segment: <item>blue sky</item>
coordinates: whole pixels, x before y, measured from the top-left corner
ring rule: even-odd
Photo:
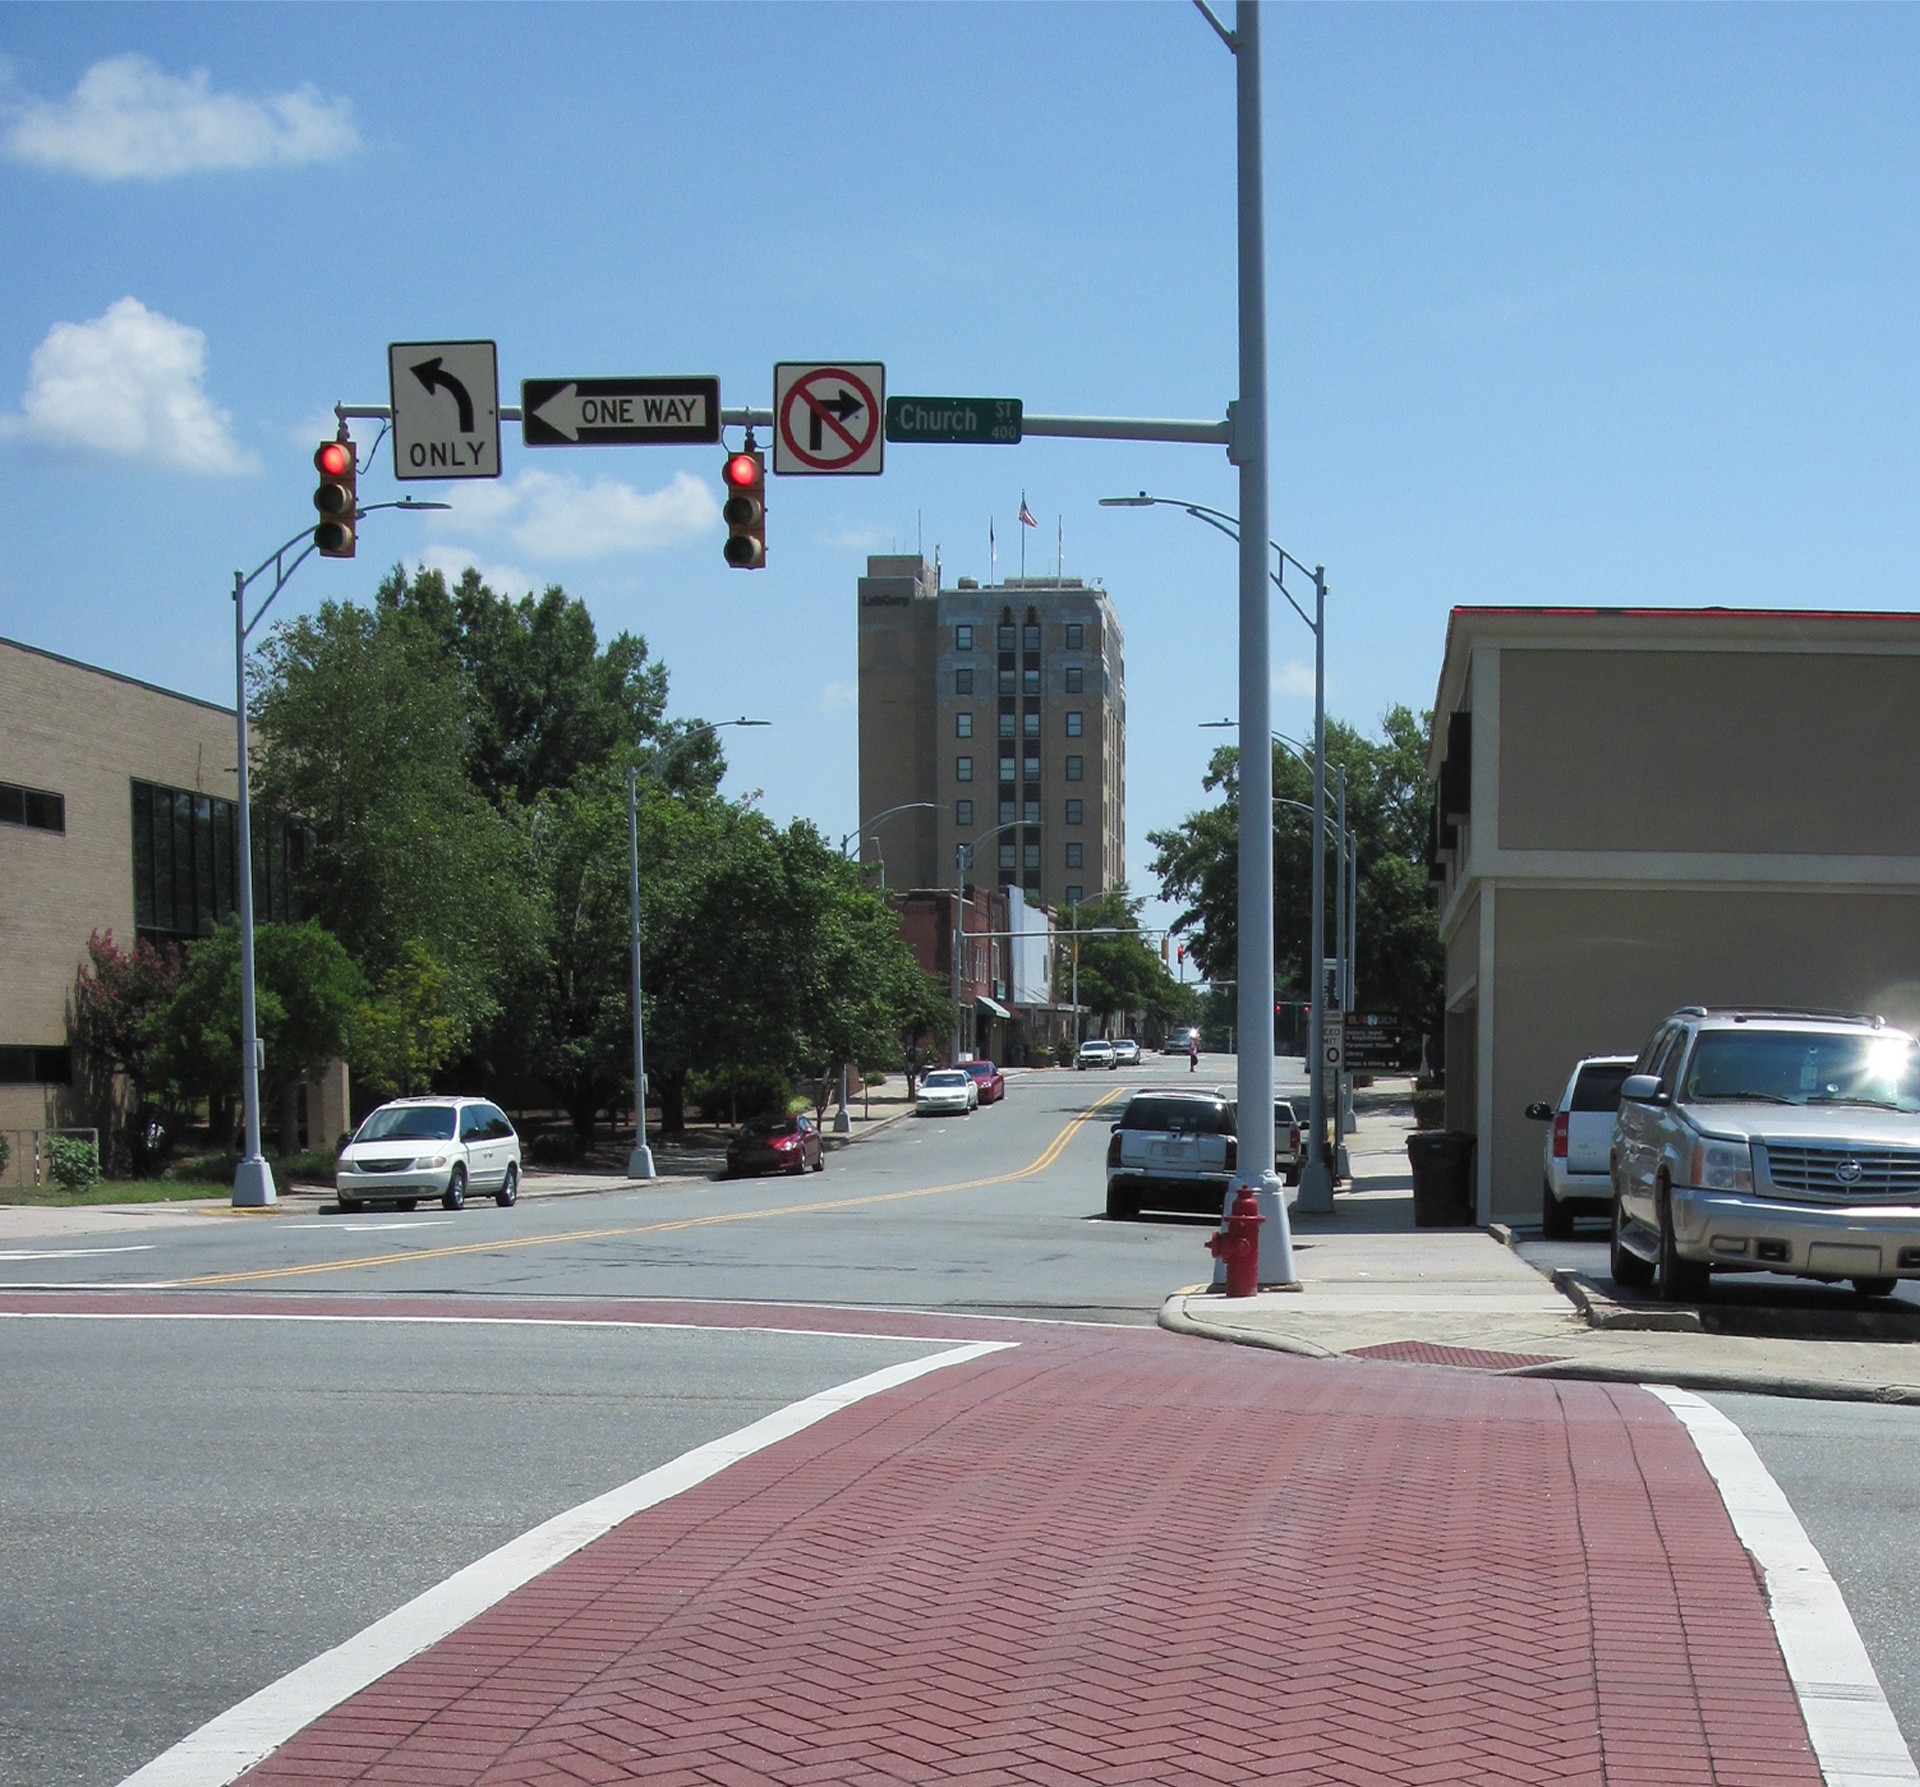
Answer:
[[[1232,67],[1190,6],[1140,5],[34,6],[0,16],[0,633],[213,698],[230,698],[229,579],[303,524],[320,421],[334,399],[384,401],[388,340],[496,338],[504,387],[543,375],[718,373],[728,403],[767,402],[776,359],[884,360],[893,391],[1020,396],[1032,411],[1217,416],[1234,391]],[[1328,567],[1330,708],[1366,727],[1392,702],[1430,703],[1449,606],[1461,602],[1920,606],[1915,189],[1920,163],[1920,12],[1908,7],[1272,7],[1266,63],[1275,532],[1293,554]],[[1061,517],[1068,570],[1104,581],[1128,632],[1131,876],[1149,892],[1147,832],[1186,813],[1235,685],[1233,551],[1177,512],[1101,511],[1099,496],[1143,488],[1234,508],[1236,482],[1219,449],[1031,440],[1018,448],[892,447],[883,478],[775,481],[766,572],[725,569],[713,449],[527,452],[510,426],[500,486],[451,488],[445,519],[370,518],[358,561],[310,563],[282,602],[367,596],[392,561],[476,562],[511,590],[558,581],[587,600],[603,633],[637,629],[671,668],[677,712],[768,717],[771,730],[729,736],[733,788],[838,834],[856,824],[853,587],[867,552],[939,546],[948,574],[985,575],[989,517],[1013,568],[1022,490],[1039,518],[1028,565],[1050,569]],[[1305,727],[1311,640],[1283,609],[1273,625],[1277,724]],[[396,495],[384,460],[362,478],[363,501]]]

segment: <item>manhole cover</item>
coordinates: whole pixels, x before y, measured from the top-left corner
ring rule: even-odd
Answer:
[[[1494,1351],[1415,1341],[1403,1341],[1379,1344],[1350,1350],[1348,1356],[1378,1361],[1440,1365],[1464,1369],[1488,1371],[1507,1371],[1529,1366],[1558,1362],[1561,1356]]]

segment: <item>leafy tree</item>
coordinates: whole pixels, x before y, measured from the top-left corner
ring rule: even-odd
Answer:
[[[456,1056],[467,1040],[467,1025],[452,1003],[453,991],[448,973],[421,941],[409,940],[400,947],[397,963],[387,971],[374,995],[361,1003],[354,1017],[351,1054],[355,1071],[374,1089],[391,1095],[410,1096],[429,1087],[436,1072]]]
[[[1099,895],[1076,908],[1076,925],[1062,932],[1071,950],[1075,931],[1112,931],[1114,935],[1092,935],[1079,938],[1078,992],[1081,1011],[1099,1014],[1142,1012],[1163,1020],[1177,1008],[1181,996],[1157,953],[1139,934],[1138,916],[1143,902],[1120,888]],[[1062,967],[1057,997],[1071,996],[1072,971],[1070,961]]]
[[[161,1097],[166,1090],[155,1067],[155,1048],[148,1020],[171,1000],[184,978],[187,961],[175,944],[162,949],[145,940],[137,940],[131,952],[119,949],[110,930],[89,936],[87,959],[78,972],[74,993],[75,1043],[91,1064],[109,1075],[123,1075],[133,1088],[136,1102]]]

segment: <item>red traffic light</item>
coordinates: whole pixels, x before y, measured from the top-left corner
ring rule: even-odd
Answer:
[[[761,475],[758,461],[754,455],[742,452],[730,456],[726,463],[723,476],[731,485],[744,488],[754,483]]]
[[[353,457],[350,449],[341,442],[323,443],[315,453],[315,465],[324,474],[330,477],[337,477],[346,472],[353,464]]]

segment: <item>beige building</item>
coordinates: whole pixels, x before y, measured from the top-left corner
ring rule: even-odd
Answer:
[[[1522,1115],[1529,1101],[1556,1099],[1574,1062],[1588,1053],[1637,1051],[1658,1020],[1685,1003],[1789,1004],[1878,1012],[1911,1028],[1920,1024],[1920,615],[1846,612],[1458,609],[1451,615],[1429,768],[1438,786],[1433,864],[1445,951],[1447,1123],[1478,1137],[1478,1210],[1483,1221],[1539,1210],[1543,1127]]]
[[[76,1082],[68,1025],[76,980],[92,932],[109,932],[123,950],[140,936],[161,944],[205,936],[234,911],[235,741],[233,711],[14,642],[0,639],[0,1129],[21,1132],[95,1123]],[[256,900],[261,916],[286,916],[287,879],[285,858],[263,847],[257,851]]]
[[[982,589],[972,578],[940,590],[935,567],[912,555],[872,557],[858,585],[860,811],[863,822],[909,802],[933,802],[935,810],[900,813],[862,841],[863,861],[884,862],[887,884],[900,889],[952,886],[958,848],[1005,824],[1016,827],[984,843],[967,879],[991,886],[1019,885],[1030,902],[1065,909],[1125,880],[1125,704],[1123,636],[1108,594],[1075,578],[1014,579]]]

